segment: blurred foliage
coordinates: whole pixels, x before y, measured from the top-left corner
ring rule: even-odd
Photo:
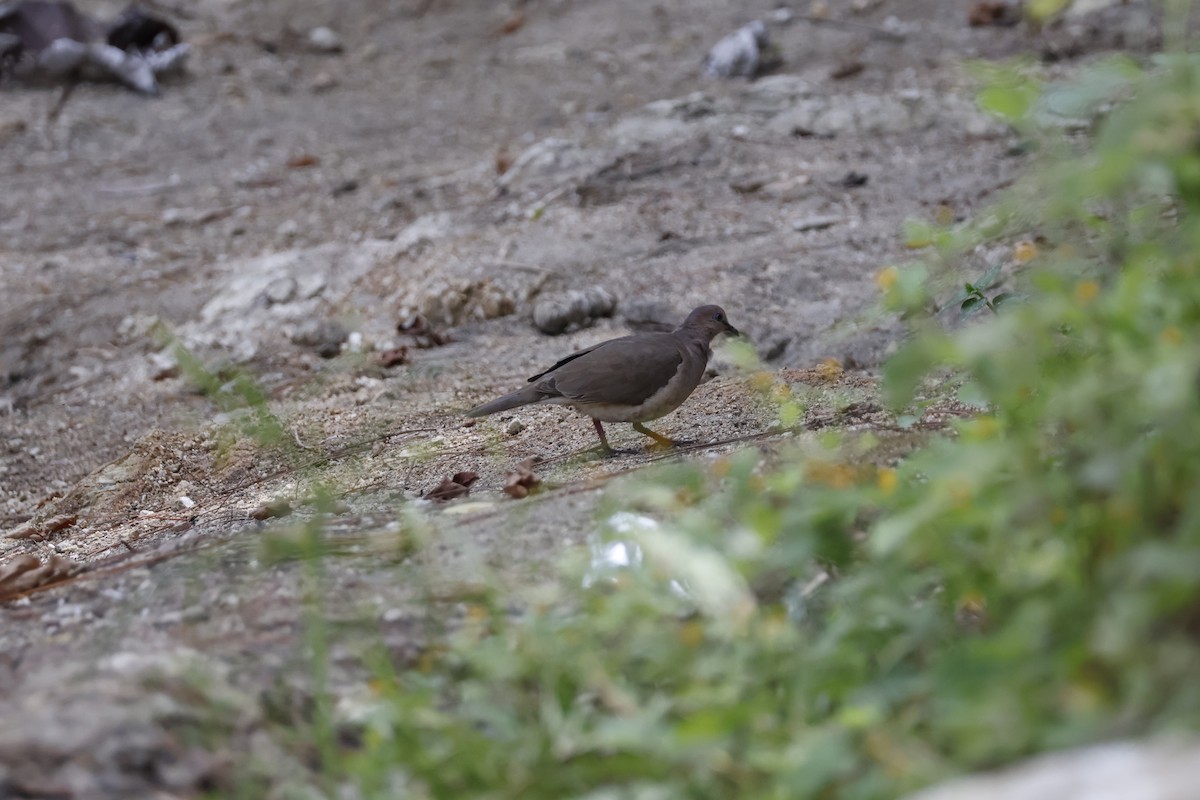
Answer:
[[[612,536],[638,544],[638,560],[582,587],[582,566],[519,613],[503,595],[472,604],[452,638],[398,672],[380,658],[361,740],[330,767],[370,798],[882,798],[1039,751],[1105,738],[1200,726],[1200,351],[1200,58],[1170,55],[1144,70],[1124,59],[1098,64],[1067,85],[1043,85],[1027,66],[991,71],[982,104],[1006,116],[1036,152],[1036,166],[994,210],[959,226],[910,225],[909,243],[925,249],[919,263],[888,268],[877,278],[889,308],[907,315],[915,336],[887,365],[887,391],[898,409],[911,411],[914,394],[962,389],[982,411],[893,465],[872,436],[806,436],[794,455],[769,465],[754,451],[707,465],[677,465],[623,482],[603,512]],[[963,255],[982,250],[996,256],[988,275],[960,291]],[[951,304],[990,309],[949,329],[937,311]]]
[[[246,371],[227,369],[223,371],[211,369],[178,338],[164,330],[159,332],[160,342],[169,348],[184,378],[201,394],[213,402],[215,406],[229,415],[234,424],[228,431],[230,435],[222,437],[223,450],[232,446],[237,437],[250,438],[266,448],[276,448],[287,444],[283,423],[271,410],[265,389]]]

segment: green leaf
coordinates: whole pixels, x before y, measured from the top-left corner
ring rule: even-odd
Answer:
[[[922,379],[936,362],[934,349],[928,339],[918,339],[902,348],[888,360],[884,368],[884,387],[888,403],[894,408],[903,407],[909,403],[916,388]]]
[[[977,101],[981,108],[997,115],[1009,122],[1015,123],[1025,118],[1037,97],[1036,92],[1025,86],[1015,85],[1006,86],[990,86],[980,91]]]
[[[1065,10],[1074,0],[1028,0],[1026,7],[1026,13],[1032,20],[1038,23],[1043,23]]]
[[[997,264],[988,269],[981,278],[977,281],[976,286],[981,290],[986,290],[992,288],[1002,281],[1002,265]]]
[[[977,382],[972,381],[966,383],[961,386],[957,393],[957,399],[963,404],[980,408],[986,408],[989,404],[989,400]]]
[[[935,243],[936,233],[934,228],[929,224],[919,220],[906,220],[904,224],[905,246],[912,249],[917,249],[930,246]]]

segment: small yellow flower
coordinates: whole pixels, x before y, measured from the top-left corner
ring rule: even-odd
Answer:
[[[690,621],[683,624],[678,631],[679,641],[686,647],[693,650],[703,643],[705,636],[704,626],[700,623],[695,621]]]
[[[877,471],[876,481],[878,488],[886,495],[890,495],[894,492],[898,485],[898,478],[895,470],[890,468],[883,468]]]
[[[976,590],[969,590],[960,597],[958,604],[958,610],[960,614],[969,614],[973,616],[981,616],[986,610],[986,599],[981,593]]]
[[[1169,326],[1162,331],[1160,336],[1161,340],[1165,343],[1172,346],[1177,346],[1182,343],[1183,336],[1181,331],[1175,326]]]
[[[895,285],[899,278],[899,268],[893,265],[881,269],[875,276],[875,282],[880,291],[886,293]]]
[[[1085,305],[1093,301],[1098,295],[1100,291],[1099,285],[1095,282],[1090,280],[1081,282],[1077,285],[1075,293],[1076,299],[1080,304]]]
[[[1014,259],[1019,263],[1026,263],[1034,259],[1040,254],[1037,245],[1033,242],[1029,240],[1022,240],[1015,245],[1013,255]]]
[[[763,640],[769,642],[775,642],[783,639],[791,634],[795,629],[786,612],[781,610],[773,613],[768,612],[762,616],[760,632]]]
[[[1126,500],[1118,498],[1108,500],[1108,515],[1114,520],[1125,523],[1132,522],[1135,518],[1135,510],[1131,503]]]
[[[698,501],[695,492],[691,488],[681,487],[674,492],[674,499],[676,507],[689,507],[693,505]]]
[[[1101,707],[1104,702],[1104,691],[1096,682],[1087,678],[1083,678],[1075,681],[1064,688],[1059,694],[1059,705],[1076,713],[1093,711]]]
[[[771,391],[771,398],[777,403],[784,403],[792,400],[794,396],[792,388],[786,384],[775,384]]]
[[[835,358],[827,358],[821,362],[816,368],[819,377],[823,380],[830,383],[834,382],[840,378],[843,372],[842,366],[839,360]]]
[[[994,418],[989,416],[984,416],[976,419],[971,423],[969,429],[973,439],[978,440],[984,440],[992,438],[996,433],[998,429],[998,424]]]
[[[837,490],[848,489],[855,485],[858,477],[856,469],[850,465],[832,462],[813,460],[806,465],[806,478],[814,483],[821,484]]]
[[[952,478],[947,481],[947,488],[952,504],[952,508],[961,509],[965,508],[969,505],[973,495],[973,489],[969,482],[961,478]]]
[[[1061,507],[1054,507],[1050,513],[1050,520],[1053,525],[1060,526],[1066,523],[1068,519],[1068,515],[1065,509]]]
[[[772,373],[767,371],[760,371],[755,373],[751,376],[749,381],[751,388],[760,393],[766,393],[772,389],[775,382]]]

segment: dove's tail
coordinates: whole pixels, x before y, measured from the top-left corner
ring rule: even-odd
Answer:
[[[537,402],[545,397],[544,393],[539,391],[533,386],[528,386],[521,389],[476,407],[465,413],[469,417],[481,417]]]

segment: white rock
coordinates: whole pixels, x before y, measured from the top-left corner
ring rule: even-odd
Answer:
[[[328,27],[322,26],[314,28],[309,32],[308,40],[312,47],[320,52],[329,53],[335,53],[343,51],[343,44],[340,35]]]
[[[725,78],[753,78],[758,70],[762,54],[768,43],[768,38],[765,26],[761,21],[755,20],[717,42],[707,54],[704,64],[704,72],[708,77]]]
[[[958,779],[907,797],[909,800],[1195,800],[1200,772],[1200,741],[1176,741],[1110,743],[1036,757],[1005,770]]]

